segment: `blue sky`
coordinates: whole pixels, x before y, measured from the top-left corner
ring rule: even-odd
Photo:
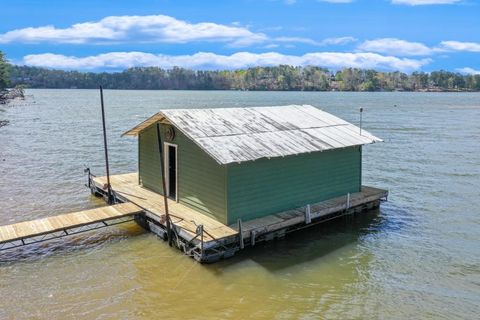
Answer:
[[[90,71],[112,71],[134,66],[158,66],[168,68],[176,65],[196,69],[232,69],[260,65],[319,65],[333,70],[345,67],[373,68],[378,70],[429,71],[442,69],[467,73],[480,73],[480,2],[472,0],[258,0],[219,1],[143,0],[90,0],[84,1],[30,0],[0,1],[0,48],[12,63],[62,69],[72,69]]]

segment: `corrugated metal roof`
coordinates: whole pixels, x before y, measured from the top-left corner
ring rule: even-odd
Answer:
[[[220,164],[224,164],[256,160],[262,158],[269,158],[328,150],[383,141],[364,130],[360,133],[360,129],[356,126],[328,113],[309,105],[289,105],[287,106],[236,108],[202,109],[165,109],[128,131],[124,135],[137,135],[148,126],[158,121],[171,124],[192,140]]]

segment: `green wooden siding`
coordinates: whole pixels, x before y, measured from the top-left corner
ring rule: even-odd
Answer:
[[[147,188],[157,192],[163,195],[161,179],[161,173],[156,128],[154,124],[141,132],[139,136],[139,179],[140,184]]]
[[[361,147],[356,147],[277,158],[260,160],[224,166],[218,164],[193,142],[176,129],[176,137],[172,143],[178,145],[178,198],[179,202],[227,224],[235,223],[239,217],[244,221],[336,197],[347,193],[359,192],[361,185]],[[153,125],[141,132],[139,139],[139,171],[140,183],[147,188],[162,194],[156,125]],[[162,125],[161,135],[164,142],[164,129]]]
[[[349,148],[291,156],[283,158],[263,159],[256,161],[228,165],[228,202],[228,224],[235,223],[239,217],[244,221],[286,210],[325,200],[342,195],[360,191],[361,185],[361,147],[349,147]]]
[[[176,129],[176,137],[171,143],[178,145],[177,153],[178,159],[178,198],[179,202],[210,216],[226,224],[226,167],[218,164],[193,142]],[[158,143],[156,133],[156,125],[153,125],[141,132],[139,139],[139,173],[141,184],[145,187],[162,194],[159,157],[158,154]],[[161,136],[164,142],[164,129],[162,124]]]

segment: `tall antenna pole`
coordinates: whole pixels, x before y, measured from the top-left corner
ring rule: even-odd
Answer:
[[[103,132],[104,145],[105,159],[106,164],[107,186],[107,192],[108,196],[107,203],[111,205],[113,201],[110,181],[109,166],[108,149],[107,145],[106,126],[105,116],[104,103],[103,94],[103,90],[102,86],[99,86],[100,91],[101,105],[102,116]]]
[[[167,238],[168,240],[169,246],[172,246],[171,225],[168,207],[168,201],[166,192],[165,171],[164,166],[164,162],[162,149],[162,142],[160,132],[160,125],[157,121],[157,137],[159,150],[160,160],[161,169],[162,185],[163,194],[166,217]]]
[[[360,135],[362,135],[362,119],[363,109],[361,106],[359,110],[360,112]]]

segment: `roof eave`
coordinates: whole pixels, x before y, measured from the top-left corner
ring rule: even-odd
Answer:
[[[159,112],[154,115],[148,118],[139,124],[127,131],[122,134],[121,136],[137,136],[144,130],[151,125],[159,121],[162,123],[169,123],[168,119],[166,118],[162,112]]]
[[[348,148],[353,147],[363,146],[365,145],[374,144],[378,142],[384,142],[381,138],[375,137],[371,142],[363,143],[352,145],[336,148],[329,148],[321,150],[297,153],[285,155],[269,156],[264,156],[252,159],[236,160],[232,160],[222,161],[214,156],[210,155],[213,159],[215,159],[218,164],[225,165],[240,164],[257,161],[259,160],[266,159],[268,160],[278,158],[283,158],[293,156],[297,156],[305,154],[318,153]]]

